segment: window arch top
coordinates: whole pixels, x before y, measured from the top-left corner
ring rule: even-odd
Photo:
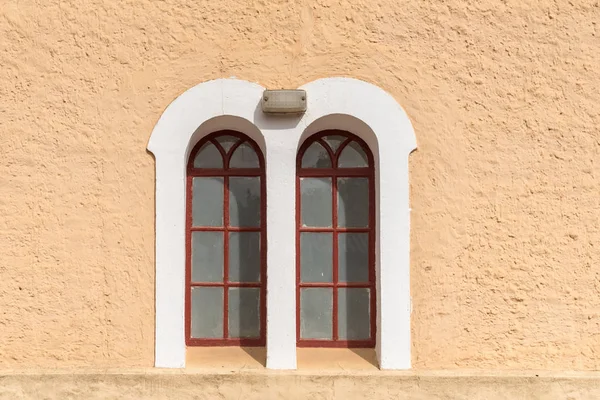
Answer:
[[[354,135],[347,132],[335,131],[325,131],[311,137],[305,141],[300,150],[298,160],[298,167],[302,169],[322,169],[369,168],[372,164],[372,159],[371,154],[366,145],[363,141]]]
[[[205,169],[258,169],[262,167],[263,163],[260,151],[256,143],[241,133],[230,131],[223,131],[211,135],[199,142],[191,152],[188,168],[204,170]]]

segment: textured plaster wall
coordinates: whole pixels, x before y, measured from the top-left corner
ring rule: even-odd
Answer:
[[[210,400],[218,399],[275,400],[304,400],[308,399],[359,400],[367,398],[382,400],[589,400],[597,400],[600,395],[600,380],[597,373],[572,374],[560,376],[533,374],[468,375],[445,373],[396,374],[346,372],[334,374],[325,371],[300,373],[254,372],[242,371],[220,372],[208,371],[187,373],[154,369],[137,371],[125,370],[111,373],[91,371],[85,373],[34,371],[24,374],[0,373],[0,400],[29,399],[61,400],[66,399],[153,399]]]
[[[600,149],[600,8],[597,0],[571,1],[424,1],[362,0],[134,1],[10,0],[0,3],[0,368],[68,366],[149,366],[153,365],[154,293],[154,159],[145,150],[151,130],[165,107],[182,92],[201,81],[234,75],[272,88],[296,87],[320,77],[343,75],[363,79],[386,89],[404,106],[414,125],[420,147],[411,157],[413,341],[413,364],[416,369],[451,368],[600,369]]]

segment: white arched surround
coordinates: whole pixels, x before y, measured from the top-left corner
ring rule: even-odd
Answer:
[[[221,79],[200,84],[183,93],[167,107],[153,130],[148,146],[156,160],[156,316],[155,363],[157,367],[180,368],[185,366],[185,326],[184,322],[185,256],[185,168],[190,150],[204,136],[220,129],[234,129],[246,134],[255,140],[261,148],[266,159],[267,214],[267,367],[274,369],[296,369],[296,290],[295,163],[297,150],[303,141],[312,134],[325,129],[341,129],[354,133],[366,142],[374,155],[376,172],[377,226],[376,250],[377,266],[377,354],[381,369],[407,369],[411,367],[410,349],[410,279],[409,256],[410,225],[408,156],[417,147],[414,131],[406,114],[392,96],[372,84],[349,78],[325,78],[307,84],[302,87],[307,92],[308,110],[303,116],[271,116],[261,113],[260,101],[264,88],[257,84],[235,79]]]

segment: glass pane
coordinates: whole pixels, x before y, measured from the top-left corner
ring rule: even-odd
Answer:
[[[341,282],[369,282],[368,254],[369,242],[368,244],[369,233],[338,233],[338,280]]]
[[[217,142],[222,146],[226,153],[230,150],[230,149],[239,139],[236,137],[228,135],[223,135],[216,138]]]
[[[191,290],[191,338],[223,338],[223,323],[224,319],[223,312],[223,288],[217,287],[193,287]]]
[[[352,142],[347,145],[343,149],[338,160],[338,167],[344,168],[368,167],[368,160],[367,156],[361,146],[356,142]]]
[[[229,168],[260,168],[258,157],[254,149],[247,143],[243,143],[236,149],[231,157],[229,164]]]
[[[228,326],[229,332],[228,334],[230,338],[256,338],[260,337],[260,288],[230,288],[228,302]]]
[[[333,248],[333,233],[324,233],[302,232],[300,235],[300,260],[301,282],[332,282]]]
[[[208,142],[203,145],[196,155],[194,161],[194,168],[223,168],[223,160],[221,154],[213,143]]]
[[[332,135],[328,136],[325,136],[323,139],[332,149],[335,153],[336,152],[338,148],[346,139],[346,137],[338,135]]]
[[[351,340],[370,339],[370,289],[366,288],[338,288],[338,338],[341,340]]]
[[[301,208],[302,226],[307,227],[332,227],[332,182],[331,178],[300,178]]]
[[[303,156],[302,161],[302,168],[332,168],[331,160],[329,155],[325,148],[318,142],[314,142],[308,147]]]
[[[321,339],[332,340],[333,293],[331,288],[302,288],[300,294],[300,335],[301,339]]]
[[[194,177],[192,184],[192,226],[223,226],[223,213],[224,203],[223,199],[224,187],[224,179],[221,177]]]
[[[261,218],[260,177],[229,177],[229,190],[230,194],[229,205],[230,218],[229,225],[235,227],[259,227]]]
[[[337,182],[338,196],[338,227],[368,227],[369,221],[369,178],[338,178]]]
[[[260,232],[229,232],[229,282],[259,282],[260,280]]]
[[[192,282],[223,282],[223,276],[224,244],[223,232],[194,231],[192,234]]]

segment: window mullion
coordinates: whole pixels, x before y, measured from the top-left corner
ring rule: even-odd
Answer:
[[[228,285],[229,279],[229,222],[230,218],[229,213],[229,177],[224,175],[224,212],[223,210],[224,218],[224,262],[223,291],[224,300],[223,307],[224,305],[223,318],[224,318],[223,325],[223,338],[228,339],[228,327],[229,317],[228,313],[229,307],[229,289]]]
[[[337,230],[338,226],[337,203],[337,178],[332,174],[332,225],[334,230],[333,233],[333,257],[332,264],[333,272],[332,276],[333,284],[333,308],[332,312],[333,322],[332,321],[333,329],[333,340],[338,341],[338,234]]]

